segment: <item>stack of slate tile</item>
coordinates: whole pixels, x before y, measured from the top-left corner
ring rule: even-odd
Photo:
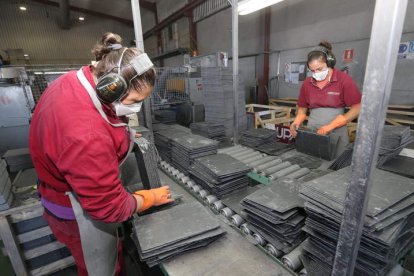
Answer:
[[[144,261],[151,267],[156,265],[163,261],[186,252],[193,249],[206,246],[226,233],[221,229],[217,220],[211,213],[198,202],[192,202],[190,203],[183,203],[168,209],[163,210],[143,216],[135,216],[133,222],[134,229],[133,238],[137,246],[139,255],[142,261]]]
[[[294,145],[290,144],[281,143],[279,142],[274,141],[266,143],[259,145],[254,148],[259,151],[267,154],[273,156],[278,156],[284,153],[293,149],[294,149]]]
[[[373,174],[372,188],[369,195],[368,204],[356,266],[354,275],[384,275],[411,249],[414,238],[414,180],[381,170],[375,170]],[[351,172],[350,166],[305,183],[304,183],[299,194],[306,200],[305,209],[307,214],[306,225],[303,230],[309,234],[309,240],[302,245],[305,251],[303,257],[304,265],[310,275],[331,275],[341,221],[347,187]]]
[[[1,159],[0,164],[0,211],[3,211],[10,208],[13,200],[13,193],[11,192],[12,184],[10,180],[9,175],[7,171],[7,165],[5,161]]]
[[[175,123],[176,121],[176,113],[174,110],[168,109],[163,109],[159,110],[155,110],[153,113],[154,113],[155,120],[156,120],[162,123]]]
[[[203,101],[205,108],[205,121],[222,124],[225,128],[226,137],[230,137],[233,135],[234,127],[234,114],[233,87],[233,82],[232,69],[230,68],[214,67],[203,67],[201,70],[201,75],[203,82],[203,91],[204,97]],[[245,130],[247,126],[247,120],[245,108],[245,89],[241,77],[239,77],[238,94],[238,113],[239,131]]]
[[[403,156],[399,155],[394,158],[390,160],[389,160],[379,167],[380,169],[388,171],[411,178],[414,178],[414,158],[406,156]]]
[[[219,198],[225,197],[227,195],[235,192],[246,187],[249,181],[247,175],[250,169],[247,165],[228,155],[224,154],[217,154],[196,159],[190,169],[190,173],[191,177],[194,181],[212,194],[217,196]]]
[[[2,158],[6,160],[7,165],[10,172],[17,172],[24,169],[33,168],[33,164],[31,158],[28,148],[21,148],[19,149],[14,149],[6,151]]]
[[[277,133],[273,130],[272,130],[260,128],[258,129],[251,129],[241,132],[239,139],[240,144],[253,148],[257,147],[261,145],[269,143],[274,142],[277,136]]]
[[[190,124],[190,128],[193,134],[200,135],[214,140],[221,141],[225,139],[225,130],[224,125],[218,123],[204,122],[197,122],[199,123],[194,123]]]
[[[154,132],[154,142],[160,156],[165,162],[172,163],[172,155],[171,151],[172,147],[171,143],[173,138],[184,136],[188,135],[190,133],[177,125],[173,125],[157,124],[157,128]]]
[[[296,150],[303,153],[330,161],[334,159],[336,155],[338,142],[340,137],[334,134],[328,135],[320,135],[314,132],[306,130],[298,130],[297,135],[295,139],[296,146]]]
[[[194,159],[205,156],[211,155],[217,153],[217,146],[219,142],[217,141],[200,136],[198,135],[191,134],[183,136],[177,137],[172,138],[171,145],[172,145],[171,149],[172,165],[184,174],[188,174],[189,167],[193,163]]]
[[[399,126],[395,126],[385,125],[384,128],[380,146],[378,159],[377,166],[380,167],[390,160],[394,158],[408,145],[413,141],[413,137],[410,131],[410,127]],[[333,170],[337,170],[351,165],[353,150],[353,144],[350,144],[342,154],[333,162],[329,168]]]
[[[270,186],[262,188],[251,194],[242,200],[241,204],[247,214],[246,219],[249,224],[249,228],[254,232],[261,235],[266,241],[274,246],[278,250],[286,254],[293,250],[305,239],[306,235],[301,229],[304,225],[305,221],[305,214],[303,208],[304,201],[298,196],[298,192],[301,182],[294,179],[284,179],[278,181]]]

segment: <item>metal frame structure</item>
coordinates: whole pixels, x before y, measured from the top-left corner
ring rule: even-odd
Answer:
[[[229,0],[232,7],[232,56],[233,78],[233,98],[234,112],[233,117],[234,115],[234,124],[233,143],[238,144],[239,121],[238,118],[238,83],[239,79],[238,74],[238,70],[239,66],[238,61],[239,54],[238,31],[238,0]]]
[[[352,162],[352,172],[350,182],[347,190],[344,209],[332,274],[334,276],[353,275],[359,248],[371,185],[372,173],[377,162],[379,148],[396,65],[398,49],[402,33],[403,25],[407,7],[407,0],[392,1],[386,0],[376,0],[374,15],[363,90],[362,104]]]

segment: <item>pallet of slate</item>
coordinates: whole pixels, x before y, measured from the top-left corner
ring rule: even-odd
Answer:
[[[253,148],[257,147],[261,145],[269,143],[274,142],[277,136],[277,135],[276,131],[267,129],[260,128],[258,129],[252,129],[244,131],[243,130],[240,134],[239,140],[240,144]]]
[[[359,251],[354,275],[385,275],[411,248],[414,241],[414,180],[399,175],[376,169],[373,174],[372,187],[369,195],[367,211],[364,223]],[[306,200],[305,209],[307,216],[304,231],[308,233],[309,239],[304,245],[305,252],[303,256],[304,265],[310,275],[330,275],[332,268],[341,221],[347,187],[351,172],[351,168],[347,167],[303,184],[299,194]]]
[[[226,137],[229,137],[233,135],[234,125],[234,114],[233,85],[233,76],[231,68],[213,67],[203,67],[201,70],[201,76],[203,80],[203,93],[204,97],[203,101],[205,108],[205,120],[209,122],[218,123],[224,125]],[[239,82],[238,86],[240,93],[238,93],[237,105],[238,109],[238,127],[239,131],[245,130],[247,126],[247,119],[245,109],[246,104],[244,94],[244,86],[243,81],[239,76]]]
[[[219,141],[221,141],[225,139],[225,130],[224,125],[216,123],[206,122],[197,122],[199,123],[194,123],[190,124],[190,128],[192,133],[198,135]]]
[[[2,211],[6,210],[10,208],[13,200],[13,193],[11,192],[12,184],[10,180],[9,175],[7,169],[6,161],[2,160],[0,162],[0,211]]]
[[[246,187],[249,183],[247,175],[250,169],[247,165],[226,154],[217,154],[196,159],[190,168],[189,172],[192,179],[210,193],[219,198],[225,197],[225,196],[235,192]]]
[[[413,137],[409,127],[385,125],[383,130],[383,134],[381,139],[377,164],[378,167],[380,167],[390,160],[398,156],[401,151],[413,141]],[[353,145],[355,144],[350,144],[342,154],[333,162],[329,168],[333,170],[337,170],[351,165],[353,150]]]
[[[305,213],[303,209],[304,202],[298,195],[298,190],[301,182],[294,179],[283,179],[267,187],[262,188],[251,194],[242,200],[241,204],[247,214],[246,219],[249,224],[250,230],[262,236],[266,241],[274,246],[280,252],[277,255],[287,254],[295,248],[305,239],[306,235],[301,229],[304,225],[305,221]]]
[[[30,153],[28,148],[22,148],[18,149],[13,149],[6,151],[6,153],[1,158],[5,159],[9,170],[9,172],[17,172],[24,169],[33,168],[33,164],[31,158]]]
[[[134,216],[133,223],[133,232],[132,236],[137,246],[139,255],[141,260],[146,262],[151,267],[156,265],[161,262],[194,249],[206,246],[224,235],[225,231],[221,228],[216,218],[205,208],[198,202],[191,202],[180,204],[171,208],[143,216]]]
[[[198,135],[191,134],[185,136],[175,137],[171,139],[171,151],[172,165],[178,169],[178,170],[187,175],[190,166],[194,161],[194,159],[205,156],[212,155],[217,153],[217,147],[219,142],[214,140],[203,137]]]

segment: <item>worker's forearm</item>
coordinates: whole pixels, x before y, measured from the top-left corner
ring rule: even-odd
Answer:
[[[298,107],[297,113],[296,116],[301,115],[305,115],[306,117],[307,109],[307,108],[302,107]]]
[[[134,199],[135,197],[136,203],[136,212],[137,212],[142,208],[144,201],[143,197],[139,195],[133,194]]]
[[[347,113],[343,115],[346,117],[346,118],[348,122],[350,122],[357,118],[359,114],[361,106],[360,102],[359,104],[353,105]]]

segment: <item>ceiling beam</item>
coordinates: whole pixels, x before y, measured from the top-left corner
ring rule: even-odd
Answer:
[[[207,0],[195,0],[188,3],[184,6],[178,10],[173,13],[169,16],[156,25],[151,29],[144,33],[143,37],[145,39],[155,34],[162,29],[166,27],[184,16],[189,12],[187,11],[193,10],[193,9],[201,4]]]
[[[113,20],[126,24],[133,27],[133,22],[132,20],[119,17],[103,13],[88,9],[72,6],[70,6],[70,10],[96,16]],[[59,3],[48,0],[31,0],[31,1],[39,3],[46,5],[57,7],[59,7]]]

